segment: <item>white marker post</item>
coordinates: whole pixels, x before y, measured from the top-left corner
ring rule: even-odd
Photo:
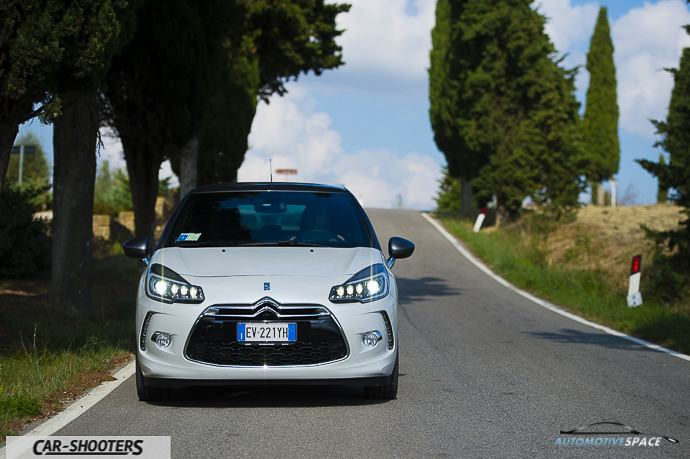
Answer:
[[[636,307],[642,305],[643,301],[639,291],[641,272],[641,255],[635,255],[632,260],[630,279],[628,295],[627,299],[628,307]]]
[[[482,212],[479,214],[475,223],[473,230],[475,233],[479,232],[485,218],[486,208],[483,208]]]

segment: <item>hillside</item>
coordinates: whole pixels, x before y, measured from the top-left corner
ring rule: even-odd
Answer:
[[[611,283],[618,287],[627,287],[632,256],[642,254],[643,258],[642,269],[649,265],[650,258],[653,253],[653,246],[645,237],[642,224],[654,230],[669,230],[677,227],[682,216],[680,207],[673,204],[658,204],[647,206],[631,206],[612,208],[608,207],[586,206],[579,211],[575,221],[564,226],[550,236],[544,243],[549,262],[567,266],[574,269],[583,268],[591,270],[598,270],[610,277]]]

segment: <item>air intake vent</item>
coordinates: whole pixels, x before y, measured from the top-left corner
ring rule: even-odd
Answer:
[[[394,348],[394,338],[393,331],[390,319],[386,311],[381,311],[381,314],[385,324],[388,338],[388,349],[391,350]]]

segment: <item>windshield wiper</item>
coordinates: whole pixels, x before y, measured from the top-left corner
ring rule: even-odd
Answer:
[[[193,242],[181,241],[182,243],[178,243],[177,247],[185,248],[186,247],[219,247],[219,244],[215,242],[211,241],[197,242]]]

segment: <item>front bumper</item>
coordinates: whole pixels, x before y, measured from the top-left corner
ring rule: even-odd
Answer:
[[[390,294],[379,301],[363,304],[356,303],[319,305],[310,305],[322,309],[322,317],[318,319],[296,318],[292,315],[291,305],[281,305],[274,300],[265,298],[251,305],[243,306],[254,312],[261,309],[262,301],[275,304],[278,314],[272,312],[250,319],[228,316],[221,305],[163,304],[140,295],[137,322],[139,338],[138,358],[145,384],[149,386],[168,387],[180,387],[196,385],[269,384],[345,384],[359,386],[370,386],[390,384],[397,354],[397,319],[395,294]],[[304,364],[285,364],[279,356],[266,359],[265,363],[243,360],[238,365],[227,359],[199,358],[199,353],[192,352],[192,347],[215,346],[206,355],[211,355],[218,349],[238,344],[232,332],[238,320],[269,320],[282,322],[297,321],[332,320],[345,345],[330,361]],[[370,331],[379,331],[383,338],[373,349],[362,344],[362,335]],[[162,332],[172,336],[170,347],[159,349],[152,339],[153,334]],[[240,345],[251,353],[272,355],[265,350],[274,346]],[[292,346],[276,346],[276,351],[289,356]],[[232,331],[222,336],[223,329]],[[205,324],[209,327],[201,330],[200,326]],[[198,342],[200,336],[208,341]],[[301,338],[298,331],[298,344]],[[323,317],[323,311],[329,316]]]

